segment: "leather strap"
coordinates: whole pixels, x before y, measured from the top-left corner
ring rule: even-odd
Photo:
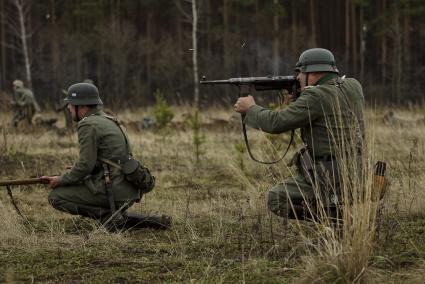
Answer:
[[[98,158],[98,160],[109,165],[114,167],[120,170],[122,169],[122,166],[121,165],[110,160],[105,158]]]

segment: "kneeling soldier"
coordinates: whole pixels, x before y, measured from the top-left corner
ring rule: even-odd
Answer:
[[[301,96],[287,108],[278,111],[268,110],[256,104],[252,96],[243,97],[239,98],[234,107],[236,111],[245,115],[244,122],[248,125],[268,133],[280,133],[301,128],[301,137],[305,146],[296,156],[294,160],[298,167],[300,174],[289,178],[271,189],[268,194],[267,205],[272,212],[281,217],[298,218],[309,218],[311,208],[305,208],[311,203],[313,208],[319,200],[326,207],[334,207],[340,202],[342,193],[342,169],[349,170],[353,162],[347,159],[341,162],[341,157],[348,157],[354,160],[361,161],[364,135],[364,98],[361,85],[356,79],[352,78],[339,77],[333,54],[329,50],[318,48],[303,51],[296,66],[297,78],[300,83],[301,89]]]
[[[133,184],[128,181],[119,165],[131,156],[131,149],[127,135],[116,119],[105,114],[100,108],[102,104],[97,87],[90,83],[78,83],[71,86],[68,90],[68,94],[65,100],[72,117],[78,124],[78,139],[80,147],[79,159],[70,170],[60,176],[43,176],[42,178],[49,182],[49,187],[53,189],[50,193],[48,198],[50,203],[54,208],[75,215],[79,215],[92,218],[100,221],[108,228],[120,228],[126,225],[143,227],[147,226],[166,227],[170,226],[170,220],[166,217],[144,216],[131,214],[130,218],[125,212],[134,202],[140,200],[142,192]]]

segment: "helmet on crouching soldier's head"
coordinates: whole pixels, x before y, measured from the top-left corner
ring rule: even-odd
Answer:
[[[73,105],[77,106],[82,105],[102,105],[103,103],[99,96],[98,88],[94,84],[86,83],[78,83],[70,86],[67,92],[67,96],[64,100],[64,102]]]
[[[326,49],[320,48],[312,48],[314,49],[309,49],[303,52],[300,56],[295,68],[295,71],[304,73],[319,72],[332,72],[338,74],[339,72],[336,66],[334,55],[330,51]]]

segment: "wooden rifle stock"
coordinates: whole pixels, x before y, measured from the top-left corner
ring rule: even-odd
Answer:
[[[49,181],[39,178],[30,178],[28,179],[20,179],[12,180],[0,181],[0,186],[5,186],[18,185],[22,185],[39,184],[47,184],[48,182]]]

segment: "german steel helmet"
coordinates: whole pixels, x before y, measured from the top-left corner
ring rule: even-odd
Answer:
[[[98,88],[94,84],[88,83],[76,83],[69,87],[67,92],[67,96],[64,100],[64,102],[73,105],[102,105],[103,103],[99,96]]]
[[[295,68],[295,71],[304,73],[317,72],[328,72],[339,73],[338,69],[337,69],[334,56],[329,50],[321,48],[312,48],[314,49],[309,49],[303,52],[300,56]]]

